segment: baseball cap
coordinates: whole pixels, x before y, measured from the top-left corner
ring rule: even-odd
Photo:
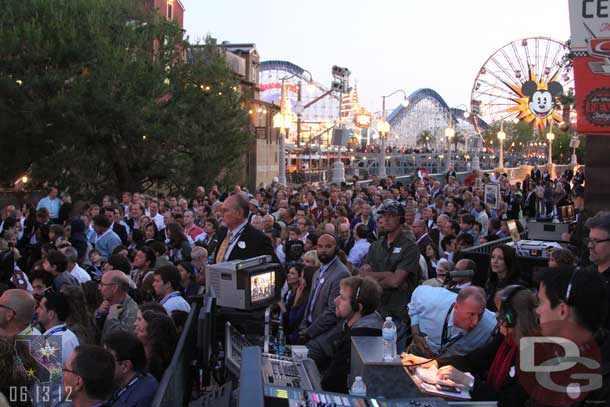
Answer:
[[[377,211],[377,213],[382,215],[386,213],[387,213],[398,216],[404,216],[405,212],[404,213],[404,208],[399,202],[394,200],[390,200],[383,203],[382,207]]]

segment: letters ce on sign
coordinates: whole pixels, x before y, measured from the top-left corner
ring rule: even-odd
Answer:
[[[571,34],[570,46],[574,59],[574,72],[576,103],[576,108],[578,116],[577,131],[581,133],[610,135],[610,0],[569,0],[570,12]]]

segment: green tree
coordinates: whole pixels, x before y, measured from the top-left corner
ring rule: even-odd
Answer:
[[[3,45],[3,56],[0,60],[0,132],[10,136],[0,138],[0,157],[6,169],[3,176],[11,180],[29,168],[34,181],[53,181],[77,194],[90,195],[103,191],[142,190],[152,187],[178,189],[216,179],[237,163],[247,137],[244,132],[247,123],[240,94],[232,89],[238,84],[224,61],[222,54],[211,40],[206,43],[207,50],[191,64],[183,64],[184,50],[188,47],[178,26],[160,17],[155,11],[145,10],[141,0],[24,0],[17,2],[7,2],[0,20],[0,39]]]
[[[425,149],[427,149],[432,145],[436,144],[436,139],[434,135],[428,130],[423,130],[417,137],[416,144],[417,146],[421,146],[423,145]]]

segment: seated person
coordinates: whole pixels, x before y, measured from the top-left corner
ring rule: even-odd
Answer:
[[[299,327],[305,314],[306,302],[309,295],[309,287],[311,284],[311,274],[308,282],[305,276],[302,263],[289,263],[287,276],[286,280],[288,288],[287,292],[282,296],[282,300],[280,306],[282,313],[282,322],[288,345],[299,344]]]
[[[383,290],[374,279],[351,276],[340,281],[340,293],[335,300],[337,318],[339,318],[338,327],[340,327],[340,332],[333,345],[333,351],[328,369],[324,372],[321,382],[323,390],[344,393],[348,393],[348,375],[350,370],[351,350],[351,336],[381,336],[383,321],[380,314],[375,310],[379,307]]]
[[[498,401],[499,406],[511,406],[524,405],[528,397],[520,382],[516,364],[519,358],[519,340],[524,337],[535,335],[539,329],[536,312],[537,301],[535,295],[523,286],[513,285],[501,290],[496,297],[496,304],[499,311],[497,315],[498,329],[491,342],[463,356],[444,357],[429,363],[437,367],[441,366],[438,372],[438,378],[445,381],[449,380],[468,389],[473,400],[477,401],[490,400]],[[408,354],[403,356],[403,362],[407,364],[422,363],[427,359]]]
[[[449,272],[448,277],[445,282],[444,286],[450,290],[457,292],[463,288],[471,285],[473,277],[475,276],[477,269],[477,265],[473,260],[469,259],[461,259],[456,263],[453,271]]]
[[[419,356],[428,357],[462,355],[488,343],[496,324],[495,315],[490,311],[485,309],[486,300],[484,291],[479,287],[471,286],[463,288],[457,294],[444,288],[425,286],[419,286],[414,292],[408,307],[411,324],[413,342],[410,347],[410,353],[414,353]]]

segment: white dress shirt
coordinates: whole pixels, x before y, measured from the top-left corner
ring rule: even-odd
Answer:
[[[191,308],[187,301],[182,297],[178,291],[174,291],[162,299],[160,303],[165,309],[169,316],[174,311],[184,311],[188,313],[190,312]]]
[[[82,284],[86,282],[91,280],[91,278],[87,272],[83,269],[76,263],[75,263],[74,267],[69,271],[71,275],[77,279],[80,284]]]
[[[370,247],[370,243],[365,239],[358,239],[354,244],[354,245],[350,251],[348,257],[348,261],[350,261],[354,267],[360,267],[364,259],[368,253]]]

